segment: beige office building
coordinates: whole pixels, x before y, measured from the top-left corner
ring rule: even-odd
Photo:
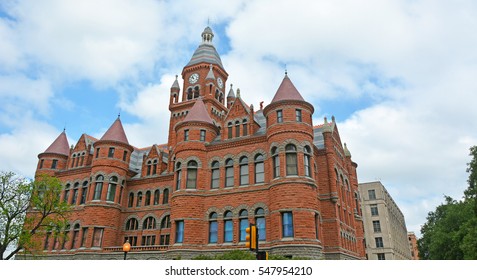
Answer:
[[[408,241],[407,232],[404,216],[397,205],[380,181],[359,184],[359,190],[360,194],[364,227],[367,259],[372,260],[408,260],[412,259]]]

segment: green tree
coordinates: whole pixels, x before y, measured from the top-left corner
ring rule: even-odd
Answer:
[[[61,228],[66,224],[67,216],[71,206],[61,200],[60,195],[63,188],[61,182],[57,178],[45,175],[39,176],[37,180],[32,182],[13,173],[1,171],[0,174],[0,260],[6,259],[10,259],[22,249],[34,255],[39,250],[40,242],[38,242],[47,230],[54,228]]]
[[[426,222],[421,228],[422,237],[418,241],[419,255],[421,259],[455,260],[468,259],[477,259],[477,158],[477,146],[472,146],[470,150],[471,161],[468,164],[467,172],[469,172],[468,187],[464,192],[463,200],[457,201],[445,195],[445,202],[437,207],[436,210],[429,213]]]

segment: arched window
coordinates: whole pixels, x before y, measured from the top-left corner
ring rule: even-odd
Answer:
[[[309,146],[305,146],[304,149],[304,162],[305,176],[312,177],[311,166],[311,150]]]
[[[155,190],[154,193],[154,200],[153,204],[156,205],[158,205],[160,200],[160,192],[159,190]]]
[[[168,215],[164,217],[161,222],[161,229],[163,229],[170,228],[171,226],[170,219],[170,215]]]
[[[187,167],[187,175],[186,188],[189,189],[194,189],[196,188],[197,180],[197,168],[198,166],[196,161],[191,160],[191,161],[188,162]]]
[[[242,242],[246,241],[246,229],[249,225],[248,216],[248,211],[244,209],[239,212],[239,241]]]
[[[132,193],[130,193],[128,199],[128,207],[133,207],[134,199],[134,194]]]
[[[237,121],[235,123],[235,137],[240,137],[240,123],[241,122]]]
[[[277,151],[277,147],[273,147],[271,151],[272,158],[273,164],[273,177],[276,178],[280,177],[280,161],[279,156]]]
[[[209,215],[209,243],[217,243],[218,237],[218,228],[217,217],[217,213],[213,212]]]
[[[192,88],[188,88],[187,95],[187,100],[189,100],[193,99],[193,92]]]
[[[233,126],[232,122],[229,122],[228,125],[228,139],[231,139],[233,136]]]
[[[85,153],[84,151],[81,155],[80,167],[81,166],[83,166],[85,154]]]
[[[224,242],[233,242],[233,223],[232,219],[233,215],[231,211],[226,211],[224,214]]]
[[[130,218],[126,223],[126,228],[124,229],[129,230],[137,230],[138,228],[138,220],[135,218]]]
[[[263,183],[264,181],[264,159],[262,154],[257,154],[255,157],[254,161],[255,171],[255,183]]]
[[[107,201],[109,201],[114,202],[116,191],[116,190],[118,179],[116,176],[112,176],[109,181],[109,183],[107,193]]]
[[[69,197],[70,189],[71,185],[69,183],[65,185],[65,189],[63,198],[63,202],[67,203],[68,205],[69,201]]]
[[[164,189],[163,196],[163,204],[168,204],[169,194],[169,189]]]
[[[75,164],[76,156],[76,154],[73,154],[72,156],[71,167],[69,168],[73,168]]]
[[[71,249],[76,249],[78,247],[79,243],[79,238],[80,226],[79,224],[75,224],[73,231],[73,236],[72,240]]]
[[[195,87],[194,88],[194,96],[193,97],[194,99],[199,97],[199,87],[197,86]]]
[[[176,165],[176,190],[179,190],[181,186],[181,176],[182,178],[181,164],[179,161]]]
[[[74,185],[73,191],[73,195],[71,204],[74,205],[76,205],[77,200],[79,191],[79,182],[76,182]]]
[[[141,207],[142,201],[142,192],[138,192],[137,196],[136,207]]]
[[[156,221],[154,217],[149,217],[145,219],[143,223],[143,230],[154,229],[156,228]]]
[[[248,134],[248,128],[247,119],[243,119],[242,124],[243,130],[242,128],[243,133],[242,131],[243,136],[247,136]]]
[[[157,165],[158,161],[156,158],[153,162],[152,171],[152,175],[156,175],[157,173]]]
[[[88,181],[84,181],[82,186],[82,190],[80,204],[85,204],[87,195],[88,183]]]
[[[151,160],[147,161],[147,169],[146,176],[150,176],[151,174],[151,161],[149,161]]]
[[[249,184],[249,172],[248,159],[246,156],[242,156],[244,157],[241,157],[239,162],[240,170],[240,185],[245,185]]]
[[[265,217],[265,213],[263,208],[257,208],[255,211],[255,223],[257,227],[258,233],[258,240],[262,241],[266,240],[266,230]]]
[[[297,160],[297,152],[296,146],[292,144],[288,144],[285,148],[286,156],[286,166],[287,176],[294,175],[298,175]]]
[[[70,226],[68,223],[65,227],[63,234],[63,238],[62,242],[61,249],[66,249],[66,244],[68,240],[68,236],[70,231]]]
[[[96,183],[93,200],[99,200],[101,199],[101,195],[102,191],[104,177],[102,175],[98,175],[96,178]]]
[[[227,159],[225,163],[225,183],[225,187],[232,187],[234,184],[234,171],[233,160],[231,159]]]
[[[144,204],[145,206],[149,206],[150,205],[151,193],[149,190],[147,191],[146,191],[145,195],[145,199]]]
[[[219,162],[218,161],[214,161],[211,166],[211,188],[214,189],[219,188],[220,172],[219,166]]]

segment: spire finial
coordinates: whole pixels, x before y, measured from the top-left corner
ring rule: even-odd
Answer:
[[[120,119],[120,113],[121,113],[119,109],[118,115],[118,119]]]
[[[175,77],[176,81],[178,79],[178,75],[176,73]]]
[[[287,65],[285,63],[285,75],[287,75]]]

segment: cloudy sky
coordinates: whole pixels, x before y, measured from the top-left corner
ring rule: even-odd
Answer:
[[[342,139],[351,151],[353,160],[358,163],[359,182],[381,180],[404,213],[409,230],[418,233],[429,211],[442,202],[444,194],[460,198],[467,184],[466,163],[470,161],[468,148],[477,143],[477,2],[472,0],[449,1],[427,0],[355,0],[286,1],[282,0],[244,1],[235,0],[189,1],[120,0],[86,1],[65,0],[21,1],[1,0],[0,5],[0,170],[14,171],[24,176],[33,177],[38,154],[44,151],[65,127],[70,144],[75,144],[83,132],[99,138],[120,114],[130,143],[138,148],[167,142],[169,88],[200,42],[200,34],[209,22],[215,33],[214,43],[230,76],[227,82],[227,91],[231,83],[241,90],[241,95],[248,104],[269,104],[283,77],[285,69],[299,91],[315,107],[314,124],[323,123],[323,117],[335,116]]]

